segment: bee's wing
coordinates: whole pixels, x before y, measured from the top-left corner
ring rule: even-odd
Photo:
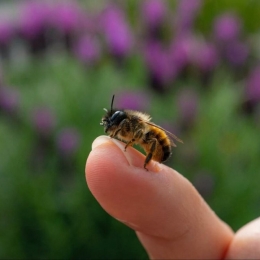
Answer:
[[[153,123],[148,121],[143,121],[147,124],[158,128],[162,130],[167,134],[171,141],[171,145],[176,147],[176,143],[175,145],[174,140],[178,141],[178,142],[182,143],[184,142],[175,135],[163,128]]]

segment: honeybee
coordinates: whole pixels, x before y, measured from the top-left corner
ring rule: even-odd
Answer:
[[[173,140],[183,143],[183,141],[173,134],[169,132],[161,127],[151,122],[150,123],[151,118],[148,114],[137,111],[129,110],[121,110],[113,109],[114,95],[113,95],[111,103],[111,110],[104,109],[106,112],[105,116],[102,119],[100,125],[104,126],[105,133],[107,133],[111,138],[115,138],[120,140],[127,144],[125,146],[125,152],[127,147],[136,144],[140,145],[144,149],[146,156],[144,163],[144,168],[148,170],[146,166],[152,159],[160,163],[166,161],[171,155],[172,146],[177,147]]]

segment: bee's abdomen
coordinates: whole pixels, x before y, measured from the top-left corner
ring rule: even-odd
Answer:
[[[163,151],[163,155],[162,162],[166,161],[170,156],[171,154],[171,146],[164,146],[162,147]]]
[[[165,161],[170,157],[171,153],[171,144],[169,139],[167,135],[163,132],[160,132],[156,134],[155,138],[156,138],[158,142],[160,147],[158,147],[158,148],[153,157],[154,157],[154,159],[160,162],[164,162]]]

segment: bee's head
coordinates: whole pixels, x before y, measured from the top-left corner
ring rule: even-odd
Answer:
[[[106,133],[109,133],[113,131],[118,127],[122,120],[123,120],[126,118],[126,114],[123,110],[119,110],[113,109],[113,107],[114,95],[113,95],[111,104],[111,108],[108,112],[108,110],[104,108],[105,112],[106,110],[106,114],[102,119],[100,125],[103,125]]]

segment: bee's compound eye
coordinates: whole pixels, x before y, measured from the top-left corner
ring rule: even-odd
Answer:
[[[117,118],[120,113],[120,111],[117,111],[112,115],[111,120],[112,121],[116,120],[114,119]]]
[[[121,111],[117,111],[112,115],[111,120],[110,118],[112,124],[119,124],[122,120],[126,118],[126,116],[125,112]]]

